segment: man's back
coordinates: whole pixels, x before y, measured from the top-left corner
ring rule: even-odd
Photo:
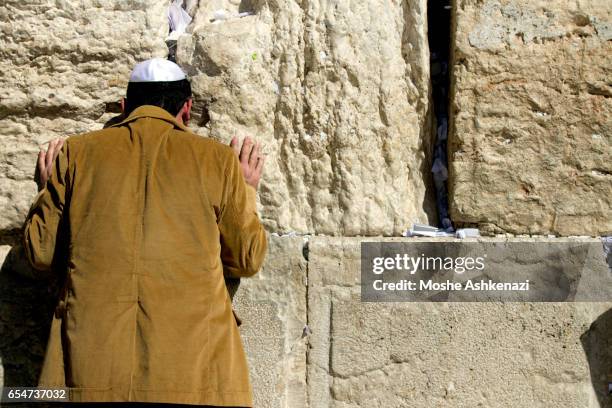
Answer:
[[[246,362],[223,276],[249,276],[257,272],[266,254],[266,237],[255,211],[253,189],[244,183],[238,160],[230,147],[192,134],[163,109],[144,105],[134,111],[124,122],[104,130],[68,139],[47,186],[34,205],[26,223],[25,238],[27,252],[33,264],[45,270],[53,258],[66,259],[68,268],[65,290],[55,315],[39,385],[71,387],[73,401],[140,401],[247,406],[252,404]],[[68,245],[65,253],[54,253],[58,234],[66,234]]]

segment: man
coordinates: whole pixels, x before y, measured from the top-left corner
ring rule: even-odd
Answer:
[[[135,66],[128,85],[124,120],[106,129],[51,142],[48,151],[39,155],[39,168],[43,188],[29,212],[24,229],[24,244],[28,258],[36,270],[67,273],[54,318],[39,383],[40,387],[68,387],[72,402],[129,401],[251,407],[252,399],[246,360],[224,278],[248,277],[259,271],[267,249],[266,235],[256,213],[255,196],[264,161],[259,146],[247,138],[240,149],[234,137],[231,148],[191,133],[186,126],[192,105],[190,84],[177,64],[161,59],[151,59]]]

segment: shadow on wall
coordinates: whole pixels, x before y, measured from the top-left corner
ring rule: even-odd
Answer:
[[[589,364],[592,384],[597,396],[601,408],[612,408],[612,396],[609,388],[612,383],[612,308],[597,318],[590,327],[581,337],[581,341],[586,354]]]
[[[53,312],[58,293],[58,283],[47,278],[35,278],[35,272],[30,266],[22,246],[13,242],[13,246],[0,269],[0,357],[3,373],[3,385],[9,387],[28,387],[36,386],[42,365]]]

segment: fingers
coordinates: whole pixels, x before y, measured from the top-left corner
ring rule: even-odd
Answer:
[[[258,176],[262,176],[261,175],[263,171],[263,167],[265,162],[265,156],[262,156],[258,158],[257,164],[255,168],[255,171]]]
[[[256,142],[255,146],[252,151],[249,158],[249,165],[250,167],[255,168],[259,159],[260,159],[260,150],[261,144]]]
[[[56,145],[53,157],[53,163],[61,151],[62,147],[64,143],[64,139],[58,139],[58,143]]]
[[[47,152],[46,151],[45,165],[46,172],[49,173],[48,169],[50,168],[53,162],[54,148],[57,143],[57,139],[56,139],[49,141],[49,146]]]
[[[249,164],[249,160],[253,147],[253,142],[250,137],[246,137],[243,142],[242,149],[241,149],[239,157],[242,164],[247,165]]]
[[[59,139],[55,139],[49,143],[49,147],[46,154],[46,175],[48,180],[51,176],[52,172],[55,153],[55,149],[57,145]]]
[[[45,166],[46,159],[45,161],[46,155],[46,151],[41,149],[38,155],[38,166],[39,174],[46,174],[46,164]]]
[[[53,169],[53,165],[59,154],[63,145],[64,141],[63,139],[58,139],[58,140],[55,146],[55,151],[54,149],[52,164],[48,170],[49,170],[49,177],[51,177],[51,174]]]
[[[258,188],[259,181],[260,181],[263,170],[263,168],[265,161],[265,157],[258,157],[257,160],[256,164],[252,167],[252,171],[249,178],[248,183],[250,185],[256,189]]]
[[[41,149],[38,156],[38,168],[40,176],[40,180],[42,184],[45,184],[49,177],[51,176],[53,168],[53,164],[59,154],[64,143],[64,139],[58,138],[49,142],[49,146],[47,151]]]
[[[230,145],[233,149],[235,153],[239,158],[240,155],[240,150],[238,142],[238,138],[235,136],[231,138]]]
[[[230,145],[239,158],[244,178],[246,182],[256,188],[262,173],[265,161],[262,151],[262,143],[256,142],[248,136],[243,140],[241,148],[238,137],[233,137],[230,142]]]

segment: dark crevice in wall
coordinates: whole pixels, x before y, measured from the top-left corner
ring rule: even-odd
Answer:
[[[305,297],[305,307],[306,319],[301,338],[303,339],[313,333],[310,328],[310,311],[311,311],[309,303],[309,284],[308,280],[310,272],[309,251],[309,240],[305,240],[302,252],[305,259]],[[308,364],[311,364],[311,357],[310,352],[311,346],[309,337],[306,340],[305,357],[307,368],[305,371],[305,382],[308,386],[310,380],[309,375]],[[306,393],[306,400],[307,406],[311,406],[310,393],[307,386]]]
[[[207,126],[208,125],[210,121],[210,117],[209,108],[208,104],[205,104],[202,110],[198,124],[198,126],[203,127]]]
[[[166,39],[166,44],[168,48],[168,60],[176,62],[177,42],[177,37],[172,35],[173,31],[176,30],[181,33],[193,24],[193,19],[200,5],[199,0],[180,0],[178,1],[172,1],[167,9],[169,22],[169,29],[168,36]],[[181,12],[177,11],[182,8]]]
[[[122,113],[121,103],[119,102],[107,102],[105,105],[105,113],[113,113],[118,114]]]
[[[239,13],[245,12],[249,12],[254,13],[257,11],[256,3],[258,3],[256,1],[248,0],[242,0],[239,5],[239,10],[238,8]]]
[[[436,193],[436,204],[439,227],[452,231],[452,224],[449,212],[447,179],[448,179],[447,140],[448,136],[450,83],[449,78],[449,66],[451,39],[451,0],[428,0],[428,37],[430,52],[430,68],[432,87],[432,95],[436,125],[433,137],[434,143],[432,172]]]

